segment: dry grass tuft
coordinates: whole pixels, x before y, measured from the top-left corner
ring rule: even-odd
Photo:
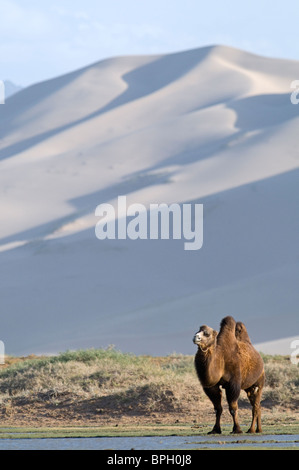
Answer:
[[[195,373],[193,356],[187,356],[174,354],[166,357],[137,356],[120,352],[110,348],[106,350],[85,350],[65,353],[51,357],[9,358],[0,370],[0,411],[3,417],[13,418],[16,412],[19,418],[26,413],[35,416],[52,416],[55,411],[55,419],[64,419],[68,412],[69,418],[88,416],[88,419],[96,419],[101,415],[118,416],[148,416],[156,413],[197,418],[204,415],[213,421],[213,412],[211,404],[202,390]],[[266,383],[263,396],[263,402],[268,409],[283,405],[293,410],[298,404],[299,368],[291,364],[288,358],[264,356]],[[241,404],[246,401],[242,397]]]

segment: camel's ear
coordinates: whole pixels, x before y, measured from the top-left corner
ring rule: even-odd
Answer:
[[[218,334],[219,333],[215,330],[213,330],[213,337],[216,338]]]

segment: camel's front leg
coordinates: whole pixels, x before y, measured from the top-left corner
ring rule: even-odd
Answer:
[[[239,385],[235,383],[229,383],[226,387],[226,395],[230,413],[233,419],[233,428],[232,433],[242,433],[242,431],[239,424],[238,417],[238,400],[240,393],[241,389],[240,385]]]
[[[208,397],[209,397],[213,404],[216,415],[216,420],[215,424],[213,428],[208,434],[221,434],[220,417],[221,419],[222,411],[223,411],[221,403],[222,397],[222,392],[219,386],[217,384],[216,386],[203,388],[205,392]]]

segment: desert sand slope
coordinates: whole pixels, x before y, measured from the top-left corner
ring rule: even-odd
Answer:
[[[7,353],[16,354],[55,352],[71,348],[106,346],[113,343],[118,348],[136,353],[165,354],[173,352],[193,353],[192,334],[203,322],[218,329],[220,319],[227,314],[246,322],[252,339],[268,352],[291,353],[290,342],[298,335],[299,275],[298,261],[299,107],[290,103],[290,83],[299,77],[299,62],[265,58],[227,47],[216,46],[161,56],[122,57],[105,60],[56,79],[34,85],[9,98],[0,108],[0,262],[1,338],[5,343]],[[150,203],[204,203],[204,244],[200,251],[184,251],[184,240],[98,240],[95,236],[95,207],[104,202],[115,204],[119,195],[127,195],[128,204],[141,202],[148,208]]]

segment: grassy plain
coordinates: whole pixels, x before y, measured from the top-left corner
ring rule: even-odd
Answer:
[[[121,353],[113,348],[64,352],[56,356],[19,358],[7,357],[4,365],[0,366],[0,413],[1,419],[0,438],[15,437],[78,437],[164,435],[204,435],[211,429],[214,421],[213,407],[203,392],[196,376],[192,356],[175,354],[165,357],[139,356]],[[298,403],[299,367],[291,363],[288,356],[263,356],[266,374],[266,383],[263,394],[262,407],[263,432],[269,434],[293,434],[299,432]],[[251,417],[251,408],[243,391],[239,401],[241,424],[245,432],[249,426]],[[232,426],[230,414],[225,404],[223,418],[223,434],[229,434]]]

